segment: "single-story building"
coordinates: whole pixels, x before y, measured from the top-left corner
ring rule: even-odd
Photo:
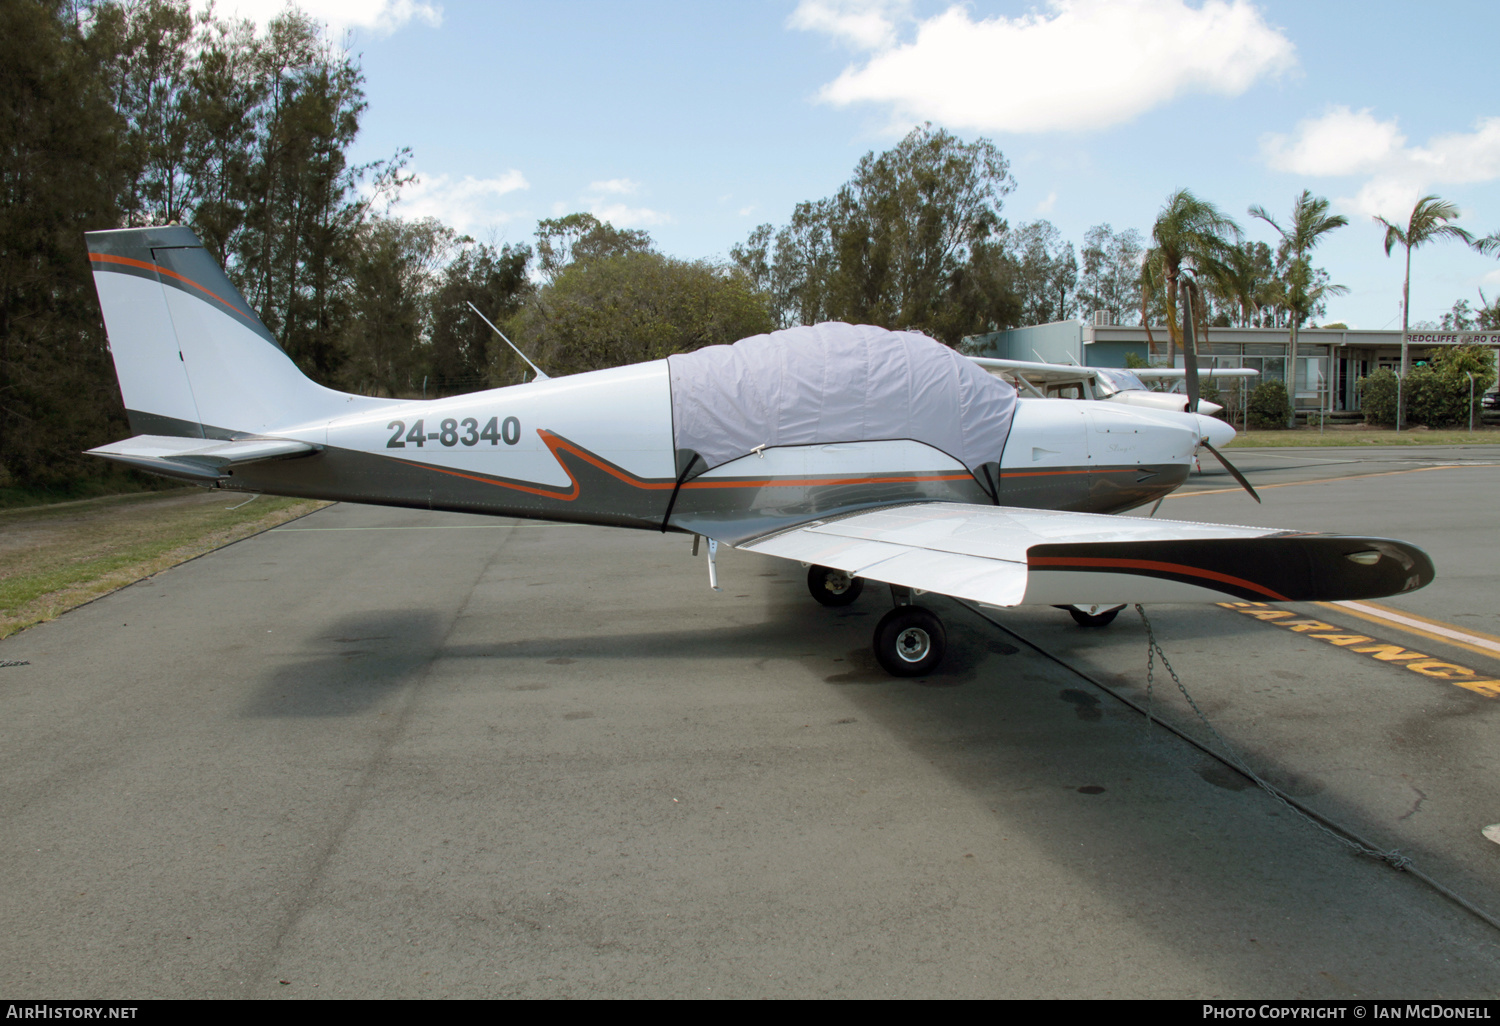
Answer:
[[[961,348],[970,355],[1090,366],[1125,367],[1127,354],[1133,354],[1148,366],[1167,366],[1168,336],[1165,327],[1151,327],[1149,342],[1146,327],[1091,323],[1069,320],[966,337]],[[1354,411],[1359,409],[1358,379],[1381,367],[1399,371],[1402,331],[1305,328],[1299,331],[1294,401],[1300,410]],[[1263,376],[1286,380],[1290,340],[1287,328],[1212,327],[1196,344],[1199,368],[1251,367]],[[1422,364],[1434,349],[1462,344],[1481,344],[1495,349],[1500,362],[1500,332],[1444,332],[1418,328],[1407,333],[1413,366]],[[1184,366],[1180,347],[1171,363]]]

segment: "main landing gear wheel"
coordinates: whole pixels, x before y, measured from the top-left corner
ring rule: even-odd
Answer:
[[[897,677],[915,677],[930,673],[942,662],[946,648],[946,635],[940,619],[928,610],[917,606],[903,605],[891,610],[880,620],[875,629],[873,645],[876,658],[887,672]]]
[[[853,576],[846,572],[823,566],[814,565],[809,568],[807,581],[809,590],[813,598],[825,606],[836,607],[849,605],[858,598],[864,587],[864,580]]]
[[[1067,606],[1069,613],[1078,625],[1084,627],[1104,627],[1110,624],[1116,617],[1123,606],[1117,606],[1106,609],[1096,606],[1081,607],[1077,606]]]

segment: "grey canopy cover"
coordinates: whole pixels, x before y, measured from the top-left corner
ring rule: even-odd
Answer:
[[[910,439],[929,444],[963,463],[982,482],[984,464],[999,464],[1017,402],[1015,389],[948,347],[920,333],[832,322],[777,331],[669,357],[674,432],[680,473],[686,472],[685,449],[702,457],[692,471],[702,472],[750,453],[757,447],[794,446],[865,440]]]

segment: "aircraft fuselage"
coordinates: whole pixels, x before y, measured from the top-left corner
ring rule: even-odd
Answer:
[[[1183,483],[1203,428],[1194,417],[1104,405],[1021,399],[1000,464],[997,494],[992,495],[961,462],[932,446],[908,439],[862,440],[765,449],[679,481],[667,361],[657,361],[446,398],[391,404],[277,433],[321,447],[315,457],[238,466],[223,483],[230,488],[349,501],[697,533],[731,544],[809,519],[904,502],[945,501],[1104,513],[1126,510],[1157,500]]]

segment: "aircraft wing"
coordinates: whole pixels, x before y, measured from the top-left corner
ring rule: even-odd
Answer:
[[[1185,380],[1186,374],[1185,368],[1135,368],[1131,371],[1142,380],[1169,380],[1174,381]],[[1250,378],[1259,376],[1259,371],[1252,368],[1199,368],[1199,378],[1231,379],[1240,378]]]
[[[123,441],[91,449],[87,453],[159,474],[200,483],[222,479],[232,467],[266,460],[308,455],[318,452],[319,446],[291,439],[249,438],[233,440],[192,438],[172,436],[138,435]]]
[[[1096,369],[1082,366],[971,356],[970,360],[991,373],[1002,371],[1014,374],[1021,374],[1034,383],[1070,382],[1096,377]]]
[[[1031,604],[1094,604],[1222,601],[1227,597],[1257,601],[1325,601],[1379,597],[1419,588],[1435,576],[1430,559],[1417,547],[1392,540],[1092,514],[946,503],[918,503],[816,521],[740,544],[740,549],[843,570],[855,576],[996,606]]]

